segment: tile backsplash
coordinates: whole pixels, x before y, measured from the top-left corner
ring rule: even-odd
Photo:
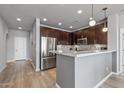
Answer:
[[[99,44],[95,44],[93,45],[57,45],[57,50],[61,50],[65,52],[71,51],[75,51],[75,50],[79,51],[83,51],[94,50],[101,50],[102,48],[106,48],[108,46]]]

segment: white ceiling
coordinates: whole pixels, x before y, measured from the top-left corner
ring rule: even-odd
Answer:
[[[48,21],[44,22],[41,20],[41,24],[42,24],[55,27],[60,28],[71,31],[88,25],[89,18],[91,17],[91,5],[89,4],[37,4],[39,5],[34,4],[30,5],[31,4],[8,4],[2,5],[1,3],[0,8],[0,16],[2,16],[4,20],[5,20],[7,24],[10,29],[18,29],[19,26],[22,26],[23,30],[30,30],[35,19],[37,17],[42,19],[43,17],[47,18],[47,20]],[[94,18],[98,21],[104,18],[104,14],[103,13],[102,8],[106,7],[108,8],[107,13],[107,15],[109,15],[117,13],[124,9],[124,4],[95,4],[94,7]],[[22,22],[17,22],[16,19],[18,17],[22,19]],[[77,14],[78,9],[83,11],[82,14]],[[58,22],[62,22],[62,25],[60,26],[58,26]],[[73,29],[70,29],[69,26],[73,25]]]

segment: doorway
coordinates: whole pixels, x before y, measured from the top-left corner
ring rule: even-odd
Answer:
[[[15,55],[15,60],[22,60],[27,58],[27,54],[26,53],[27,49],[26,48],[27,44],[27,40],[26,37],[15,37],[14,39],[14,43],[15,49],[14,47],[15,51],[14,53]]]
[[[123,73],[124,73],[124,28],[121,28],[120,31],[120,72]]]

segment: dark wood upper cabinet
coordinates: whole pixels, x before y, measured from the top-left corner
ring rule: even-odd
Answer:
[[[104,26],[103,24],[98,24],[100,25],[97,25],[93,27],[91,27],[84,29],[74,32],[67,32],[59,30],[49,28],[45,27],[41,27],[40,29],[41,33],[41,36],[52,37],[58,38],[57,39],[57,44],[68,45],[78,44],[77,43],[77,39],[81,38],[82,36],[87,38],[87,43],[90,44],[107,44],[107,32],[102,32],[102,30]]]
[[[89,44],[107,44],[107,32],[102,32],[102,30],[104,26],[103,24],[98,24],[100,25],[97,25],[93,27],[91,27],[84,29],[74,32],[73,33],[74,36],[73,37],[74,44],[75,42],[77,45],[77,39],[81,38],[82,36],[87,38],[88,45]]]
[[[67,32],[59,30],[49,28],[45,27],[41,27],[40,29],[41,33],[41,36],[49,37],[53,37],[57,39],[57,44],[68,45],[72,44],[71,43],[71,39],[70,41],[71,36],[70,38],[70,32]]]

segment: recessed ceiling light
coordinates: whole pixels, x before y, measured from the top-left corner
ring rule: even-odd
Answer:
[[[22,22],[21,18],[17,18],[16,20],[20,22],[21,20]]]
[[[45,18],[43,18],[43,21],[47,21],[47,19]]]
[[[73,28],[73,26],[68,27],[71,28]]]
[[[18,27],[18,29],[22,29],[22,27]]]
[[[78,10],[77,13],[80,14],[82,13],[82,10]]]
[[[93,20],[92,16],[90,19],[91,20]]]
[[[62,25],[61,21],[60,23],[59,21],[58,25]]]

